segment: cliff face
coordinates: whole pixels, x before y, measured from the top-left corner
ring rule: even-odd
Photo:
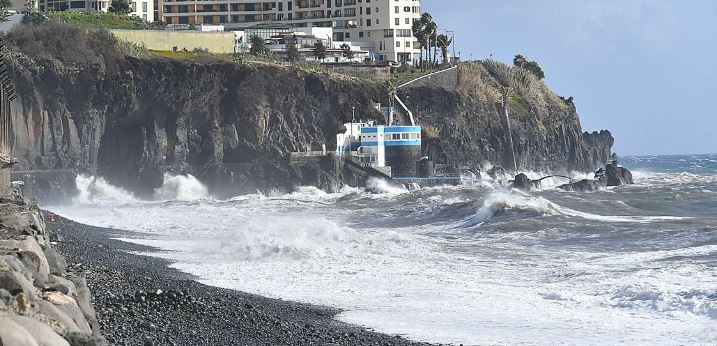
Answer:
[[[380,117],[371,107],[371,101],[386,103],[386,90],[379,84],[266,64],[241,64],[217,61],[197,62],[152,58],[123,58],[113,73],[102,63],[67,64],[52,58],[31,58],[26,54],[15,52],[11,67],[19,96],[12,108],[14,123],[14,156],[20,158],[19,170],[65,170],[102,176],[112,183],[146,195],[163,183],[163,173],[192,174],[209,185],[211,191],[226,195],[274,189],[289,190],[300,184],[316,184],[329,190],[335,187],[316,182],[322,178],[307,177],[304,169],[294,169],[283,163],[290,152],[303,151],[309,146],[318,151],[324,142],[331,151],[335,145],[335,135],[350,118],[354,106],[358,117]],[[571,101],[551,97],[543,103],[534,103],[531,95],[518,96],[506,109],[469,81],[476,76],[495,84],[500,82],[498,77],[484,78],[483,72],[467,65],[461,68],[458,88],[453,90],[434,86],[419,86],[402,89],[399,93],[421,122],[435,128],[440,136],[432,139],[424,135],[424,151],[438,162],[457,167],[479,168],[486,163],[512,168],[512,154],[507,135],[511,134],[519,170],[590,171],[608,161],[613,140],[608,131],[591,134],[582,132],[575,108]]]
[[[342,123],[350,120],[353,105],[357,114],[377,115],[370,107],[372,100],[381,100],[383,93],[379,85],[330,78],[326,76],[270,65],[240,65],[228,62],[196,63],[159,59],[128,59],[122,62],[122,73],[111,75],[103,73],[97,65],[75,70],[48,60],[31,61],[19,59],[14,67],[19,98],[13,109],[15,124],[15,156],[22,159],[18,169],[70,169],[79,173],[98,174],[114,183],[144,194],[161,185],[164,172],[192,174],[204,180],[218,180],[221,174],[239,175],[232,180],[245,185],[243,193],[270,188],[289,188],[296,174],[277,164],[290,152],[305,151],[307,146],[319,151],[323,143],[332,146]]]
[[[519,171],[567,172],[574,171],[591,172],[609,161],[614,140],[609,131],[583,133],[573,99],[563,99],[553,94],[544,84],[528,74],[494,61],[479,63],[468,63],[443,76],[436,76],[437,80],[423,81],[402,89],[399,94],[425,127],[432,127],[437,134],[437,138],[424,138],[424,150],[435,160],[453,167],[475,168],[486,167],[485,162],[512,170],[516,164]],[[504,92],[508,92],[506,106],[502,101]],[[453,78],[455,87],[447,87]]]

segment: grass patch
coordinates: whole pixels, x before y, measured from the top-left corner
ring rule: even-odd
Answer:
[[[422,130],[423,134],[422,136],[426,139],[439,139],[440,137],[440,130],[433,126],[426,124],[422,124]]]
[[[158,23],[156,24],[147,22],[141,18],[135,16],[131,17],[127,15],[104,12],[85,12],[65,11],[49,12],[48,17],[64,23],[82,26],[113,29],[127,29],[136,30],[159,29],[163,29],[163,25]]]
[[[440,71],[440,69],[430,69],[422,70],[421,68],[408,65],[409,64],[405,64],[400,67],[391,69],[390,84],[393,86],[397,87],[408,82],[434,72]]]

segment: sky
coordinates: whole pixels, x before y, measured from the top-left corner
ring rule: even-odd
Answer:
[[[441,29],[455,31],[456,52],[464,60],[494,58],[511,64],[514,54],[522,54],[540,64],[546,75],[545,83],[559,95],[574,97],[583,129],[588,131],[609,129],[616,139],[614,151],[621,155],[717,153],[717,0],[422,0],[423,10],[431,13]]]

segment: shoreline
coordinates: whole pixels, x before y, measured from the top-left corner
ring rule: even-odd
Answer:
[[[164,259],[130,253],[162,251],[152,247],[111,239],[136,234],[135,232],[89,226],[81,224],[57,215],[47,226],[53,246],[64,255],[68,263],[67,270],[86,278],[102,333],[112,345],[370,345],[430,345],[407,340],[403,337],[383,334],[336,320],[339,309],[269,298],[234,290],[213,287],[195,281],[196,277],[168,266],[173,262]]]

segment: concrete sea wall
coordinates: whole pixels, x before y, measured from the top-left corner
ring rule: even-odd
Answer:
[[[181,50],[207,49],[211,52],[216,53],[235,53],[235,37],[233,33],[229,32],[208,32],[186,31],[135,30],[129,30],[113,29],[109,31],[120,39],[140,45],[144,45],[147,49],[170,51],[174,49]]]

